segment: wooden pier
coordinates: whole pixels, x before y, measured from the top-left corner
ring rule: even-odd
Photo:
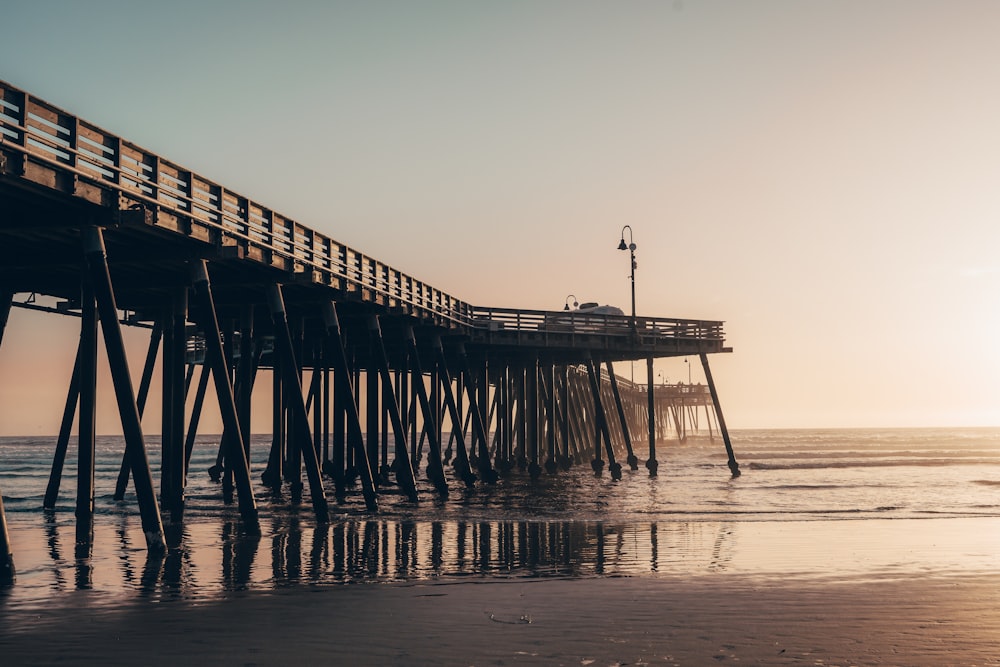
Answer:
[[[629,317],[474,306],[0,80],[0,341],[13,305],[80,318],[80,339],[45,503],[54,507],[73,420],[78,420],[77,539],[85,544],[92,532],[98,326],[102,331],[126,444],[116,496],[134,483],[148,549],[164,549],[163,521],[182,522],[187,465],[206,394],[214,391],[224,424],[216,467],[224,501],[237,503],[245,532],[260,532],[252,471],[270,488],[286,486],[294,503],[307,493],[318,523],[329,521],[328,502],[360,491],[370,512],[377,511],[380,491],[391,484],[416,502],[418,477],[424,474],[443,498],[455,484],[490,484],[519,467],[534,477],[584,462],[620,480],[623,460],[634,471],[642,454],[649,474],[657,474],[656,444],[671,422],[698,425],[689,409],[703,407],[726,446],[732,475],[739,475],[708,363],[709,354],[727,352],[721,322],[655,317]],[[702,360],[707,386],[654,386],[652,359],[684,356]],[[248,450],[253,386],[272,381],[272,446],[266,453]],[[155,492],[143,435],[142,411],[150,395],[162,400],[162,476]],[[131,377],[121,327],[144,326],[150,334],[143,374]],[[0,501],[0,582],[14,581],[13,556]],[[613,371],[614,362],[646,361],[648,385],[625,384]],[[161,360],[162,385],[157,393],[150,386],[155,360]]]

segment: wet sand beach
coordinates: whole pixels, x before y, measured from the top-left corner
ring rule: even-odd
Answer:
[[[270,594],[234,594],[215,602],[149,604],[142,600],[93,615],[81,592],[68,595],[38,613],[29,626],[0,634],[0,651],[4,664],[179,664],[194,659],[204,664],[481,665],[796,665],[1000,665],[1000,575],[937,577],[912,576],[892,580],[784,582],[779,579],[718,575],[683,580],[666,577],[639,577],[350,585],[326,589],[297,588]]]
[[[244,535],[236,510],[219,504],[216,488],[199,475],[192,477],[187,517],[167,532],[169,552],[159,557],[148,553],[133,499],[117,503],[101,495],[90,548],[79,549],[71,502],[62,503],[53,514],[37,511],[49,463],[46,448],[16,442],[9,448],[20,472],[4,490],[18,576],[16,585],[0,592],[0,667],[15,665],[482,665],[891,665],[895,666],[1000,665],[1000,460],[993,431],[952,433],[902,432],[749,433],[743,436],[747,472],[736,481],[702,447],[672,448],[670,476],[629,475],[614,485],[581,469],[535,482],[516,476],[495,486],[459,491],[445,503],[428,494],[417,506],[388,493],[379,515],[365,514],[359,500],[335,508],[329,524],[317,524],[309,507],[261,496],[262,536]],[[119,456],[111,458],[102,488],[111,488]]]

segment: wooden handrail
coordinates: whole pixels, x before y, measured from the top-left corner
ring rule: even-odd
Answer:
[[[260,249],[263,256],[284,258],[293,270],[316,271],[350,291],[369,290],[373,300],[384,300],[387,305],[407,304],[418,312],[460,328],[529,333],[569,333],[605,337],[639,336],[648,340],[675,339],[722,342],[722,322],[668,318],[636,317],[635,328],[627,316],[583,314],[574,312],[475,307],[199,175],[20,90],[0,80],[0,147],[72,176],[92,187],[116,191],[124,209],[132,203],[218,232],[217,244],[242,244]]]

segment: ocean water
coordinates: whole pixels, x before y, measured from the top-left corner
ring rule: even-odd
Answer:
[[[0,610],[26,610],[43,606],[67,593],[85,591],[92,604],[115,604],[126,598],[205,600],[240,592],[268,591],[297,586],[322,587],[362,582],[435,581],[457,578],[509,578],[613,576],[720,576],[877,579],[1000,571],[1000,428],[969,429],[739,430],[731,438],[743,475],[731,478],[722,441],[701,437],[658,444],[659,476],[651,478],[643,466],[617,481],[582,466],[534,481],[519,471],[495,485],[468,489],[453,479],[450,498],[442,501],[420,474],[420,500],[413,504],[389,485],[381,495],[378,514],[367,512],[359,488],[341,505],[330,496],[330,523],[317,523],[308,499],[297,505],[258,486],[264,460],[252,461],[263,536],[243,535],[236,506],[223,504],[220,489],[205,472],[216,459],[218,436],[202,436],[197,443],[190,470],[184,523],[167,527],[169,550],[163,557],[147,554],[133,491],[118,503],[111,498],[125,442],[119,437],[101,437],[98,442],[94,540],[91,546],[75,544],[75,461],[72,443],[55,511],[41,510],[56,438],[0,438],[0,480],[18,575],[16,584],[0,592]],[[158,479],[158,439],[149,436],[147,446],[154,475]],[[254,439],[254,456],[266,457],[269,436]]]

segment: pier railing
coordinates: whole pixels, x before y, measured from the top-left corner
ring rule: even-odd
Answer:
[[[142,207],[150,211],[152,224],[221,247],[230,246],[240,249],[245,257],[298,274],[312,273],[311,280],[335,287],[355,297],[457,325],[469,324],[471,307],[467,303],[295,221],[263,205],[7,84],[0,80],[0,175],[11,175],[99,205],[119,209]]]
[[[142,209],[146,223],[219,248],[234,248],[242,257],[289,272],[297,279],[327,285],[346,293],[348,297],[432,320],[444,326],[494,332],[596,337],[606,339],[637,337],[644,340],[723,341],[722,322],[648,317],[637,317],[633,328],[631,318],[622,316],[475,307],[198,174],[5,83],[0,80],[0,178],[11,178],[117,211],[133,208]]]
[[[601,336],[622,338],[665,339],[699,341],[723,341],[723,322],[674,318],[636,317],[633,328],[631,316],[584,313],[574,311],[549,311],[480,307],[473,307],[471,313],[472,318],[470,324],[476,328],[494,332],[515,332],[541,334]]]

